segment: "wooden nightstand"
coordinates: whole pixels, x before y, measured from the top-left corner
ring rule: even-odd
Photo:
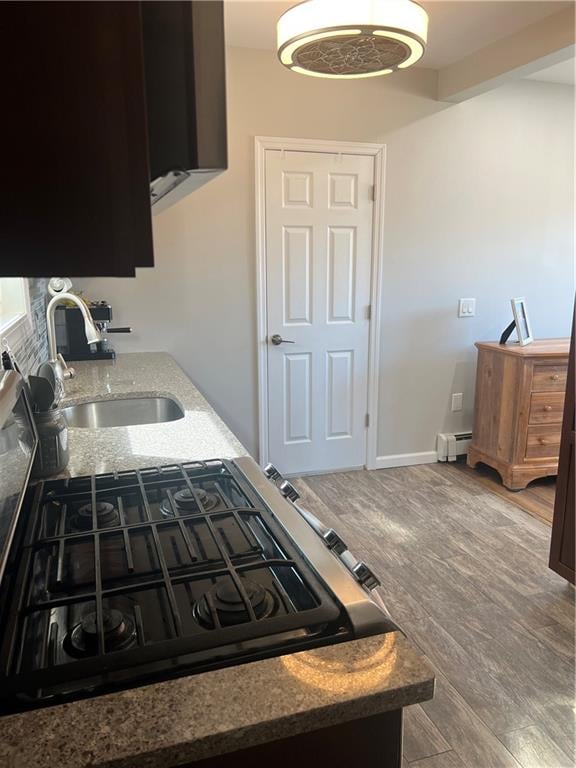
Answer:
[[[557,474],[561,430],[569,353],[569,339],[546,339],[523,347],[513,344],[501,345],[496,342],[477,342],[478,357],[473,435],[468,457],[469,466],[474,467],[479,462],[485,463],[498,471],[505,486],[513,490],[525,488],[533,479]]]

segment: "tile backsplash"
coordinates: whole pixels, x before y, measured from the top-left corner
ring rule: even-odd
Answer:
[[[11,348],[25,376],[34,373],[39,363],[48,359],[48,351],[46,322],[47,288],[48,278],[29,278],[28,282],[32,320],[32,328],[17,340],[11,340]]]

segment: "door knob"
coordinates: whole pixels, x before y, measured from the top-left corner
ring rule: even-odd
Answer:
[[[296,343],[293,341],[284,339],[278,334],[273,334],[270,339],[272,343],[272,344],[277,346],[282,344],[283,343]]]

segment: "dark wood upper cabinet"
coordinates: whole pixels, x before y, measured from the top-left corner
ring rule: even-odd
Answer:
[[[3,180],[0,209],[0,276],[131,276],[137,267],[153,266],[150,182],[169,172],[183,173],[176,183],[163,184],[160,206],[165,207],[195,186],[193,181],[172,192],[181,180],[226,168],[226,143],[224,45],[222,2],[0,2],[0,87],[2,95],[1,143]]]
[[[192,2],[168,2],[147,0],[142,5],[146,99],[147,103],[153,213],[161,211],[227,168],[226,92],[225,83],[224,17],[223,2],[212,0],[196,0]]]
[[[573,322],[562,430],[561,437],[557,484],[553,521],[549,564],[551,568],[573,584],[575,583],[575,492],[576,483],[575,462],[575,423],[576,419],[575,396],[576,381],[575,376],[575,336],[576,314]]]
[[[133,275],[135,266],[153,266],[147,139],[140,4],[135,2],[6,2],[0,4],[0,89],[2,96],[1,142],[3,179],[0,212],[0,276],[95,275]]]

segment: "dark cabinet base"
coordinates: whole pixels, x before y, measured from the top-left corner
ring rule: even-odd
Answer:
[[[560,454],[551,541],[549,567],[574,585],[575,581],[575,532],[576,500],[575,496],[576,476],[575,465],[576,443],[576,417],[575,394],[576,385],[575,370],[575,357],[576,353],[575,336],[576,314],[573,319],[567,382],[560,447]]]
[[[366,768],[400,768],[402,752],[402,709],[333,726],[268,743],[190,764],[190,768],[255,768],[317,768],[324,765],[333,768],[352,768],[357,765]]]

